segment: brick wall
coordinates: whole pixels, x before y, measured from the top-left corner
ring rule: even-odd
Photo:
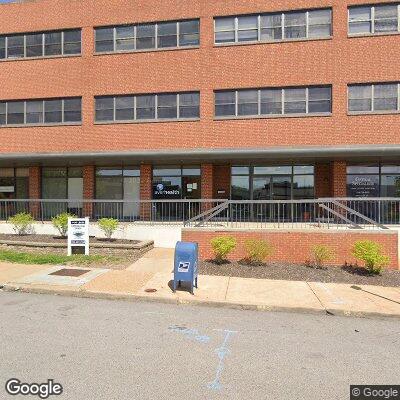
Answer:
[[[278,230],[251,231],[227,230],[221,231],[197,229],[182,229],[182,241],[199,242],[200,259],[208,259],[213,257],[213,255],[210,243],[211,239],[218,236],[234,236],[237,240],[237,247],[228,257],[233,260],[239,260],[245,257],[244,242],[249,239],[260,239],[268,241],[274,247],[274,252],[270,259],[272,261],[284,261],[296,263],[303,263],[310,258],[310,253],[313,245],[320,244],[329,246],[335,254],[335,258],[330,263],[334,265],[342,265],[346,262],[355,264],[356,260],[351,256],[351,250],[355,242],[359,240],[371,240],[381,244],[386,255],[390,256],[390,269],[399,269],[398,246],[398,231],[385,232],[351,231],[342,232],[336,231],[298,231],[294,230],[290,231]]]
[[[393,127],[399,124],[399,115],[375,115],[347,116],[347,83],[393,81],[399,80],[400,42],[398,35],[384,35],[376,37],[347,38],[347,5],[365,4],[367,0],[334,0],[322,2],[318,0],[227,0],[221,1],[199,0],[88,0],[82,1],[60,0],[42,0],[2,5],[0,34],[83,27],[83,56],[76,57],[0,62],[1,100],[40,98],[66,96],[83,96],[83,126],[56,127],[2,128],[1,153],[24,152],[63,152],[195,148],[267,148],[273,146],[282,146],[374,144],[398,144],[398,137],[393,134]],[[333,39],[297,41],[281,43],[215,47],[213,43],[213,16],[313,8],[333,6]],[[223,121],[214,121],[214,89],[309,85],[314,84],[333,84],[333,115],[328,117],[250,119]],[[201,17],[201,45],[198,49],[103,55],[93,55],[93,26],[193,18]],[[94,125],[94,95],[201,90],[201,121],[185,122],[118,124]]]
[[[231,165],[214,165],[214,171],[213,194],[213,198],[218,199],[230,199],[231,183]],[[224,191],[224,193],[217,193],[220,191]]]
[[[330,181],[331,187],[331,197],[347,197],[347,187],[346,162],[340,161],[333,161],[331,164],[331,177]]]
[[[95,198],[95,167],[91,165],[83,167],[83,198],[86,200],[90,200]],[[84,208],[83,210],[84,216],[92,216],[93,210],[93,205],[90,201],[89,203],[84,203]]]
[[[140,167],[140,200],[152,200],[152,165],[146,164],[142,164]],[[151,203],[140,203],[140,212],[141,218],[146,219],[150,218],[151,212]]]
[[[201,167],[201,197],[204,199],[212,199],[213,197],[213,184],[214,180],[213,171],[213,165],[211,164],[202,164]]]
[[[331,196],[330,183],[330,164],[315,164],[315,198],[329,197]]]
[[[33,167],[29,167],[29,199],[41,199],[41,168],[37,166]],[[29,206],[30,206],[30,212],[35,219],[39,218],[40,208],[40,204],[36,202],[31,202]]]

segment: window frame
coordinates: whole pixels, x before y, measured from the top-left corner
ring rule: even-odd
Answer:
[[[82,125],[83,120],[82,107],[82,97],[78,97],[74,96],[76,97],[56,98],[34,99],[22,100],[10,100],[0,101],[0,103],[5,104],[5,124],[0,125],[0,129],[3,128],[28,127],[43,126],[59,126],[78,125]],[[79,99],[81,102],[81,117],[80,121],[65,121],[65,110],[64,108],[65,100],[69,100],[71,99]],[[62,122],[45,122],[45,114],[46,116],[45,103],[47,101],[51,101],[54,100],[61,100],[61,110]],[[16,102],[22,102],[24,105],[24,119],[23,123],[13,124],[8,123],[8,109],[9,103],[14,103]],[[31,102],[42,102],[42,108],[41,112],[42,116],[42,122],[37,122],[31,123],[27,122],[27,104]]]
[[[347,85],[347,114],[352,115],[385,114],[396,114],[400,113],[400,82],[375,82],[373,83],[353,83]],[[375,110],[375,86],[384,85],[391,85],[397,85],[397,110]],[[355,86],[366,87],[371,87],[371,110],[367,111],[350,111],[350,88]]]
[[[95,101],[94,124],[99,125],[103,124],[136,123],[152,123],[173,122],[200,121],[200,110],[201,106],[200,101],[200,91],[186,91],[184,92],[174,92],[152,93],[129,94],[117,95],[95,96]],[[162,95],[171,95],[176,96],[177,101],[176,106],[176,118],[158,118],[158,96]],[[116,120],[116,99],[120,97],[134,97],[134,119]],[[182,117],[180,108],[181,107],[180,96],[186,94],[193,94],[198,95],[198,103],[199,117]],[[142,119],[137,117],[138,103],[137,98],[141,96],[150,96],[154,97],[154,118],[144,118]],[[97,120],[96,116],[97,106],[97,99],[108,98],[113,100],[113,120]],[[184,108],[189,106],[183,105]],[[189,107],[195,107],[194,105]]]
[[[348,37],[357,37],[372,36],[376,36],[395,35],[400,34],[400,3],[378,3],[376,4],[366,4],[360,5],[348,6],[348,20],[347,25]],[[388,5],[397,6],[397,31],[379,32],[375,32],[375,10],[381,6],[390,6]],[[371,22],[371,28],[370,32],[355,33],[351,33],[350,30],[351,23],[350,20],[350,11],[354,9],[361,8],[369,7],[371,15],[370,24]],[[365,20],[360,20],[359,22],[367,21]]]
[[[301,10],[291,10],[254,14],[245,14],[230,16],[220,16],[214,17],[214,47],[222,46],[239,45],[263,43],[289,42],[294,41],[323,40],[331,39],[333,36],[333,11],[332,7],[324,7],[320,8],[316,8]],[[330,10],[330,36],[319,36],[309,37],[309,13],[315,11]],[[291,13],[304,13],[306,21],[306,36],[299,38],[287,38],[285,32],[286,15]],[[257,28],[258,32],[258,36],[257,40],[249,41],[238,41],[239,23],[239,18],[246,17],[250,17],[252,16],[257,17],[258,23]],[[282,39],[262,39],[262,30],[263,28],[261,22],[263,17],[269,16],[273,16],[276,15],[281,15],[281,23],[280,27],[282,34]],[[234,41],[220,42],[216,42],[216,35],[220,32],[231,32],[231,30],[223,30],[217,31],[216,23],[218,19],[223,19],[226,18],[234,18]],[[279,26],[274,26],[275,30]]]
[[[0,58],[0,62],[13,61],[25,60],[40,59],[57,58],[70,57],[75,57],[82,56],[82,28],[73,28],[69,29],[60,30],[42,31],[38,31],[21,33],[13,34],[1,34],[0,37],[4,38],[5,47],[4,48],[4,57]],[[47,55],[45,53],[45,35],[52,33],[61,33],[61,51],[59,54]],[[80,37],[80,53],[65,53],[65,47],[64,32],[79,31]],[[27,35],[42,35],[42,41],[41,45],[42,49],[42,54],[39,56],[27,56]],[[8,42],[10,37],[23,36],[23,57],[8,57]]]
[[[165,21],[161,21],[141,23],[125,24],[121,25],[99,26],[94,27],[94,55],[114,54],[125,53],[160,51],[166,51],[183,49],[200,48],[200,18],[194,18],[192,19],[175,20]],[[159,39],[158,30],[158,26],[165,23],[170,24],[176,23],[176,40],[177,46],[161,47],[158,44]],[[181,44],[180,31],[180,24],[187,22],[198,22],[198,45],[188,44],[190,45]],[[154,25],[155,30],[154,37],[155,44],[154,47],[144,48],[137,49],[137,27],[147,25]],[[121,27],[134,27],[134,36],[132,37],[134,44],[134,48],[126,50],[117,50],[116,43],[117,39],[116,34],[116,30]],[[106,29],[108,28],[113,30],[113,49],[105,51],[97,51],[96,46],[97,46],[96,33],[97,29]],[[160,36],[165,37],[165,34]]]
[[[249,88],[214,90],[214,120],[241,119],[257,119],[280,118],[303,117],[321,117],[332,116],[333,100],[333,89],[332,85],[321,84],[323,85],[298,86],[280,87]],[[330,102],[331,108],[330,112],[309,112],[309,88],[330,88],[331,97]],[[291,89],[305,89],[306,112],[296,113],[285,113],[285,91]],[[242,91],[247,91],[249,90],[254,90],[258,91],[258,114],[250,115],[239,115],[238,108],[238,93]],[[263,103],[262,98],[262,92],[268,90],[281,90],[281,113],[271,114],[265,114],[261,112]],[[217,107],[216,100],[216,94],[223,92],[231,92],[235,93],[235,115],[217,115],[216,111]]]

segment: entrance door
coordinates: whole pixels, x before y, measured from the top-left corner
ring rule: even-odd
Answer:
[[[140,196],[140,177],[124,177],[124,186],[123,190],[124,194],[124,201],[127,201],[129,203],[124,203],[123,214],[124,218],[128,218],[132,220],[134,219],[138,219],[140,214],[139,212],[140,208],[140,202],[139,204]]]
[[[291,176],[281,175],[269,175],[265,176],[258,176],[253,178],[253,200],[287,200],[291,199]],[[290,215],[291,209],[287,204],[273,204],[269,203],[265,204],[254,204],[252,212],[253,218],[258,221],[275,221],[285,219]]]
[[[196,200],[201,199],[201,176],[182,176],[182,198],[189,200]],[[201,207],[201,202],[190,202],[189,204],[185,203],[182,209],[183,215],[184,220],[189,219],[201,213],[202,212]]]
[[[68,178],[68,201],[69,199],[68,206],[68,211],[80,217],[81,213],[83,204],[80,200],[84,199],[83,198],[83,178]],[[73,199],[75,201],[69,201]]]

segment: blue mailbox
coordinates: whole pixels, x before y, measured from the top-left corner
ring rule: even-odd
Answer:
[[[197,283],[198,279],[198,244],[190,242],[177,242],[175,249],[174,270],[174,280],[173,289],[175,293],[177,285],[177,281],[180,287],[181,282],[190,282],[191,286],[191,292],[193,295],[193,288],[198,287]]]

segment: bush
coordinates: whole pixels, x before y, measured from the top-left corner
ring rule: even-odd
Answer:
[[[98,224],[100,228],[104,233],[107,239],[111,239],[112,236],[115,231],[118,227],[119,223],[117,219],[111,218],[103,218],[98,221]]]
[[[34,219],[31,214],[23,212],[21,213],[16,214],[8,219],[8,222],[13,225],[13,230],[19,235],[26,235],[32,232],[33,227]]]
[[[52,223],[55,228],[59,231],[60,235],[60,236],[64,237],[67,235],[68,227],[68,218],[75,218],[77,217],[73,214],[64,212],[60,214],[53,218],[52,219]]]
[[[261,263],[273,253],[273,249],[271,245],[267,242],[263,240],[250,239],[245,242],[246,258],[249,262],[254,263]]]
[[[334,258],[334,254],[330,247],[329,247],[325,245],[316,245],[312,247],[311,252],[312,265],[316,266],[318,268],[322,268],[325,264],[327,262],[333,259]]]
[[[383,269],[389,264],[390,258],[382,254],[381,246],[378,243],[368,240],[356,242],[353,248],[353,254],[355,258],[364,262],[364,266],[370,274],[380,274]]]
[[[211,240],[211,244],[213,251],[215,255],[215,260],[220,263],[226,260],[227,255],[232,251],[233,251],[236,246],[236,239],[232,237],[228,236],[221,236],[215,238]]]

